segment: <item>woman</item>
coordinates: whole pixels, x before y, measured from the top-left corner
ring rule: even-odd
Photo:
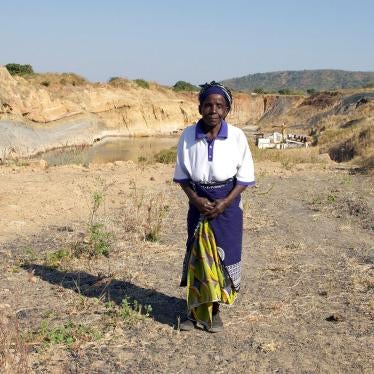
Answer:
[[[184,130],[178,143],[177,158],[174,181],[180,184],[189,200],[187,246],[182,275],[181,286],[187,286],[187,302],[188,312],[187,319],[180,324],[180,330],[192,330],[197,324],[202,325],[210,332],[218,332],[224,329],[219,313],[219,303],[233,304],[240,287],[241,257],[243,222],[241,195],[246,187],[255,185],[253,161],[246,138],[242,130],[226,123],[225,119],[232,106],[232,94],[224,85],[214,82],[203,84],[199,96],[199,111],[201,118],[196,124],[188,127]]]

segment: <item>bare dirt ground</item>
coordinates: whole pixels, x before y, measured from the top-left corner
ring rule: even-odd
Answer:
[[[181,190],[171,182],[173,167],[161,164],[145,165],[124,162],[106,166],[41,168],[37,166],[0,166],[0,306],[2,310],[0,321],[0,360],[9,372],[62,373],[233,373],[372,373],[374,340],[373,330],[374,194],[374,175],[356,173],[334,166],[302,165],[288,170],[275,163],[257,163],[257,187],[244,192],[245,224],[242,289],[236,305],[222,308],[225,331],[216,335],[200,330],[184,333],[177,329],[177,319],[185,310],[185,290],[178,288],[184,250],[187,202]],[[89,245],[87,237],[88,224],[93,211],[96,220],[115,236],[109,257],[87,258],[70,255],[78,243]],[[155,242],[144,240],[151,228],[161,239]],[[97,211],[93,206],[93,196],[103,198]],[[136,311],[142,306],[142,315]]]

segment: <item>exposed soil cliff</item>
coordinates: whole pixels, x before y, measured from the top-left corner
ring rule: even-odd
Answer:
[[[199,118],[196,93],[176,93],[171,89],[151,83],[149,89],[143,88],[130,81],[122,85],[102,84],[94,84],[83,81],[78,84],[62,84],[63,78],[58,82],[40,81],[10,75],[5,67],[0,67],[0,129],[3,135],[0,141],[0,150],[2,154],[12,151],[20,155],[26,155],[68,144],[92,143],[95,138],[110,135],[140,136],[175,133]],[[265,104],[262,97],[239,93],[234,95],[234,106],[227,120],[238,125],[257,122],[264,112]]]

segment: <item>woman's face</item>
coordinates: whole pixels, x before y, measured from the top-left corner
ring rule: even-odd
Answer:
[[[229,111],[226,100],[225,101],[224,97],[218,94],[210,94],[205,100],[199,107],[199,112],[202,116],[202,118],[205,124],[210,127],[214,127],[220,125],[221,121],[226,117]]]

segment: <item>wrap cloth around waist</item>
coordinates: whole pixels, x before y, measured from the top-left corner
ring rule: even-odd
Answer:
[[[233,290],[239,291],[240,287],[243,225],[243,213],[240,194],[234,200],[231,205],[224,210],[224,212],[214,219],[209,221],[210,226],[214,234],[215,239],[219,256],[223,265],[224,270],[231,280]],[[219,182],[206,184],[190,182],[191,186],[200,197],[204,197],[212,201],[224,198],[228,195],[235,186],[235,179],[233,178],[223,182]],[[191,250],[195,232],[199,224],[203,218],[195,206],[189,203],[189,209],[187,218],[188,236],[186,247],[186,253],[183,265],[183,270],[181,282],[181,286],[187,286],[187,273]]]

